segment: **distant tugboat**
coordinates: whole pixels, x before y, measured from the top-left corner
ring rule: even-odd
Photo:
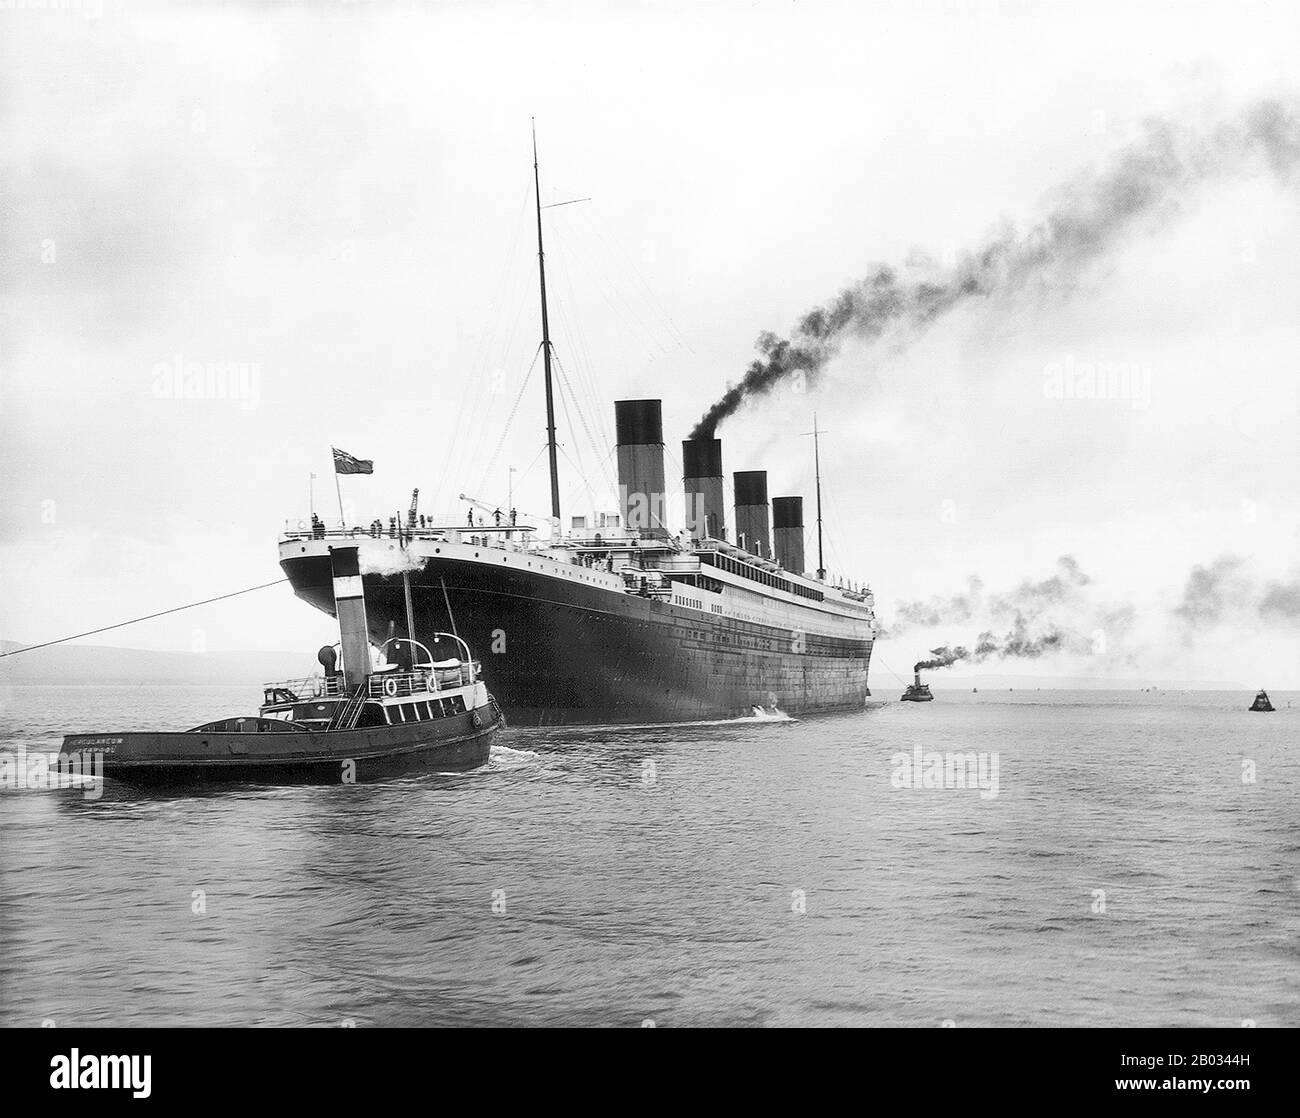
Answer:
[[[928,684],[922,683],[918,670],[914,674],[914,683],[907,686],[899,701],[920,702],[926,702],[933,701],[933,696]]]
[[[101,752],[104,776],[137,786],[229,782],[338,784],[373,780],[410,772],[473,769],[487,762],[492,740],[505,723],[499,707],[480,678],[480,668],[464,641],[452,632],[429,636],[440,657],[412,637],[384,642],[387,664],[372,670],[357,545],[331,548],[333,589],[340,626],[342,670],[335,670],[339,657],[330,646],[318,653],[325,676],[267,684],[258,716],[224,718],[184,731],[102,733],[65,736],[64,752]]]
[[[1275,709],[1272,705],[1265,690],[1261,689],[1256,696],[1249,710],[1253,712],[1271,712]]]

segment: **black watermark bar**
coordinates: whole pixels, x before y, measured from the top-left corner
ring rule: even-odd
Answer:
[[[767,1030],[722,1039],[722,1048],[663,1037],[619,1037],[615,1031],[591,1032],[581,1040],[539,1030],[509,1049],[510,1078],[519,1084],[564,1078],[564,1095],[612,1101],[619,1096],[620,1067],[637,1069],[625,1087],[640,1095],[656,1079],[670,1095],[690,1081],[715,1092],[807,1092],[806,1102],[851,1076],[859,1096],[886,1098],[901,1093],[927,1105],[967,1105],[975,1091],[998,1104],[1069,1099],[1072,1103],[1136,1101],[1137,1105],[1201,1099],[1240,1110],[1290,1097],[1297,1079],[1293,1032],[1247,1028],[1160,1030],[995,1029]],[[431,1092],[442,1075],[472,1084],[476,1066],[498,1090],[500,1042],[488,1043],[478,1030],[444,1030],[435,1040],[420,1030],[341,1028],[279,1030],[149,1029],[72,1029],[8,1030],[5,1088],[8,1103],[137,1106],[281,1102],[294,1105],[398,1102],[412,1089],[412,1074]],[[738,1056],[740,1044],[748,1054],[743,1062],[720,1058],[723,1050]],[[573,1061],[575,1042],[585,1051],[580,1068]],[[402,1062],[408,1074],[390,1074]]]

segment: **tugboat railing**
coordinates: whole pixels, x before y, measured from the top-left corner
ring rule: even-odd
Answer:
[[[263,685],[266,698],[268,703],[299,701],[321,698],[342,698],[347,694],[342,676],[323,677],[319,676],[269,682]]]
[[[402,672],[386,672],[370,676],[367,680],[367,696],[374,699],[396,698],[433,693],[473,684],[479,676],[481,665],[475,661],[471,663],[463,663],[453,668],[426,668]]]
[[[376,699],[406,697],[471,685],[481,677],[481,662],[467,659],[454,667],[439,668],[427,666],[404,672],[390,671],[369,675],[363,688],[364,697]],[[321,699],[340,699],[352,697],[345,686],[342,675],[327,677],[318,676],[264,683],[264,705],[274,706]]]

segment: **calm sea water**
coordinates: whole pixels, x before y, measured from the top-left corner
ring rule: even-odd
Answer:
[[[1276,714],[1247,714],[1249,695],[1219,693],[939,692],[938,701],[800,721],[575,731],[508,731],[485,770],[358,787],[248,788],[193,796],[110,792],[93,802],[77,791],[0,791],[0,1023],[11,1025],[506,1025],[1017,1025],[1300,1026],[1300,695],[1275,693]],[[183,726],[243,710],[258,697],[249,688],[15,688],[4,690],[1,747],[56,748],[64,731]],[[895,754],[922,750],[998,753],[998,791],[894,788]]]

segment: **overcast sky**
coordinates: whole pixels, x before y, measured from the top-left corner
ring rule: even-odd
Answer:
[[[504,503],[512,475],[519,509],[547,511],[541,371],[519,393],[539,339],[532,218],[530,118],[537,117],[544,203],[591,199],[545,213],[555,342],[568,386],[560,412],[564,516],[609,506],[613,399],[663,396],[670,478],[680,477],[680,442],[700,413],[746,369],[761,330],[783,331],[879,261],[900,263],[920,249],[942,260],[980,243],[999,223],[1032,224],[1060,185],[1114,157],[1152,114],[1199,128],[1262,96],[1294,99],[1300,35],[1293,5],[1249,3],[495,3],[412,5],[381,3],[151,5],[51,3],[0,8],[3,332],[0,336],[0,638],[35,642],[277,578],[276,532],[306,514],[310,472],[318,511],[337,513],[329,446],[376,460],[375,476],[342,479],[357,519],[388,518],[420,487],[423,508],[463,517],[460,491]],[[757,401],[721,426],[726,470],[768,468],[774,493],[811,493],[811,413],[822,422],[829,568],[872,585],[886,626],[904,603],[957,593],[976,575],[991,596],[1052,575],[1065,554],[1092,580],[1059,602],[1059,623],[1104,636],[1096,655],[1036,662],[1033,671],[1300,683],[1297,614],[1282,607],[1297,570],[1299,221],[1295,185],[1244,166],[1178,198],[1157,226],[1136,230],[1062,292],[1026,292],[962,308],[910,345],[850,346],[815,388]],[[331,625],[281,587],[95,639],[139,648],[316,648]],[[1150,376],[1145,399],[1059,400],[1046,388],[1052,366],[1126,362]],[[998,622],[977,616],[897,632],[878,649],[882,665],[902,671],[927,648]],[[246,367],[236,398],[171,399],[166,369],[195,362]],[[1194,569],[1228,556],[1210,600],[1176,613]],[[1281,608],[1259,612],[1271,586]]]

